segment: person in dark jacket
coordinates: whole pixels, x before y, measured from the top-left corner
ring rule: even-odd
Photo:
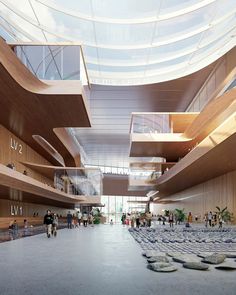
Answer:
[[[50,238],[51,236],[52,231],[53,217],[50,210],[47,210],[47,214],[44,217],[44,224],[46,225],[46,229],[47,237]]]
[[[17,239],[18,237],[18,225],[16,220],[15,219],[12,225],[13,239]]]
[[[72,229],[72,221],[73,217],[71,213],[70,214],[70,210],[67,215],[67,221],[68,229]]]

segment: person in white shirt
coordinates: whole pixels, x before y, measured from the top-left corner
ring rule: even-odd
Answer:
[[[79,227],[81,225],[82,215],[82,214],[79,210],[78,215],[78,221]]]
[[[83,215],[83,221],[84,227],[87,227],[88,221],[88,216],[87,212],[84,212]]]
[[[89,217],[89,222],[91,225],[92,228],[94,225],[94,218],[92,214],[90,214]]]
[[[212,224],[212,213],[211,210],[208,214],[208,219],[209,225],[211,228]]]

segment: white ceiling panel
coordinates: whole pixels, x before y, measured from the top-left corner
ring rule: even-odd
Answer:
[[[7,19],[14,29],[21,23],[20,30],[9,33],[9,40],[13,34],[15,39],[25,40],[26,35],[39,41],[55,41],[80,42],[84,49],[85,59],[91,83],[105,85],[141,85],[173,80],[200,70],[216,60],[235,46],[236,42],[235,28],[236,24],[236,0],[119,0],[73,0],[69,1],[63,0],[32,0],[28,1],[0,0],[0,17]],[[219,43],[219,39],[224,40],[224,47]]]

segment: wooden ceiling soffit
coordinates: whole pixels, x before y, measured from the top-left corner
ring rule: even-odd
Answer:
[[[135,157],[152,157],[156,156],[165,157],[169,161],[175,161],[185,156],[200,142],[205,138],[231,115],[233,111],[236,98],[236,89],[231,89],[230,91],[212,100],[204,109],[192,122],[189,126],[186,126],[184,133],[154,134],[131,134],[131,143],[130,156]]]
[[[80,81],[42,81],[38,79],[25,67],[6,43],[0,37],[0,123],[49,161],[53,164],[58,165],[58,162],[39,145],[35,141],[31,135],[40,135],[49,143],[54,147],[63,158],[67,166],[76,166],[75,160],[64,145],[53,132],[53,128],[79,127],[91,127],[91,123],[85,90]]]
[[[86,196],[84,200],[80,202],[78,203],[82,205],[83,205],[87,204],[85,205],[91,205],[91,206],[95,204],[101,204],[101,196],[93,196],[89,197],[91,196]]]
[[[103,195],[114,196],[139,196],[144,197],[150,190],[150,188],[142,187],[136,187],[128,188],[128,177],[129,176],[125,175],[104,174],[103,181]]]
[[[12,190],[17,190],[23,192],[29,193],[33,195],[40,196],[42,199],[42,204],[44,199],[45,198],[50,199],[59,202],[63,202],[69,204],[74,204],[85,200],[85,196],[76,196],[67,194],[40,182],[28,176],[22,174],[9,168],[4,166],[5,165],[0,164],[0,186],[8,187]]]
[[[132,119],[134,115],[143,116],[151,116],[150,119],[155,118],[155,115],[168,115],[169,121],[169,126],[171,129],[171,133],[131,133],[131,140],[130,157],[164,157],[169,162],[176,162],[179,158],[184,156],[188,153],[191,148],[193,144],[192,139],[184,136],[184,132],[194,121],[199,114],[199,113],[172,113],[132,113]],[[133,118],[131,123],[132,125]]]
[[[193,140],[185,138],[180,135],[174,134],[169,134],[166,136],[156,134],[153,136],[150,134],[131,134],[131,142],[130,157],[164,157],[169,162],[177,162],[180,157],[184,157],[189,151],[193,145]]]
[[[129,188],[133,186],[137,187],[141,187],[146,186],[148,189],[148,186],[154,187],[156,182],[156,179],[161,175],[167,170],[173,167],[177,162],[133,162],[131,163],[130,164],[130,169],[131,173],[129,176]],[[141,178],[140,180],[137,176],[137,178],[132,178],[132,171],[141,171],[139,172],[148,171],[154,171],[145,179]],[[155,175],[156,171],[158,174],[158,176]]]
[[[236,169],[235,146],[236,148],[236,99],[235,103],[231,106],[231,110],[234,109],[234,112],[220,125],[179,162],[156,181],[157,188],[159,192],[158,196],[162,197],[171,195],[178,192],[216,177]]]

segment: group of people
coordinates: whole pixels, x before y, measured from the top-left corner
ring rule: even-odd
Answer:
[[[16,239],[19,237],[19,226],[17,222],[17,220],[13,220],[15,221],[11,221],[8,228],[9,232],[9,235],[11,240]],[[27,219],[24,219],[23,224],[23,228],[22,237],[26,237],[26,236],[30,235],[30,233]],[[31,226],[32,228],[32,225]]]
[[[47,212],[45,216],[44,217],[44,223],[46,227],[46,233],[48,238],[50,238],[52,236],[56,237],[57,236],[58,220],[58,215],[56,213],[52,213],[51,210],[47,210]]]
[[[8,230],[9,230],[9,235],[11,240],[14,239],[16,239],[18,236],[18,230],[19,228],[16,220],[10,222]]]
[[[151,227],[152,217],[152,213],[150,212],[146,212],[145,214],[141,214],[138,212],[134,212],[130,214],[129,213],[127,214],[123,213],[121,219],[122,225],[131,225],[131,227],[135,227],[136,226],[137,228],[142,227],[147,227],[145,226]]]
[[[87,211],[82,214],[83,213],[79,212],[76,214],[72,214],[69,210],[66,218],[67,224],[67,229],[78,228],[82,223],[86,228],[88,224],[89,223],[92,227],[94,223],[94,218],[92,214],[92,213],[87,214]],[[47,238],[48,237],[49,238],[52,236],[56,237],[57,233],[58,223],[58,215],[54,213],[53,214],[50,210],[46,210],[48,211],[44,217],[44,223],[46,227]]]
[[[88,214],[89,213],[85,212],[83,214],[80,212],[76,213],[78,214],[73,214],[69,211],[67,215],[67,225],[68,229],[77,228],[82,224],[85,226],[83,227],[87,227],[88,223],[91,224],[92,227],[94,223],[94,218],[92,212]]]
[[[206,212],[204,216],[205,227],[208,227],[209,224],[209,227],[213,227],[217,225],[218,224],[220,229],[221,227],[222,229],[223,222],[223,218],[221,214],[222,213],[216,214],[217,213],[212,213],[212,211],[208,212]]]

